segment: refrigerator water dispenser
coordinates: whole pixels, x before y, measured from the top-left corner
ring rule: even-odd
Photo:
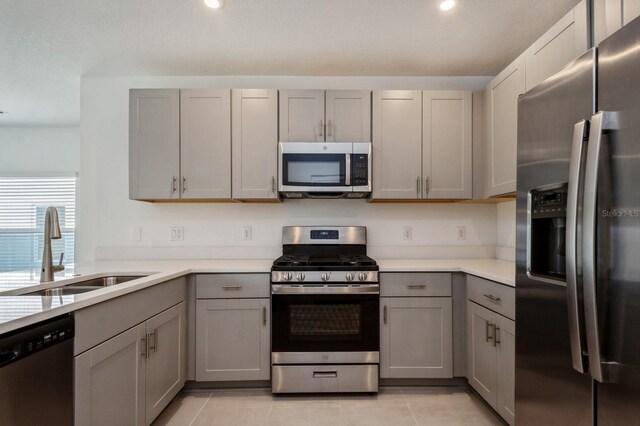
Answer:
[[[528,224],[527,271],[530,278],[545,281],[566,281],[566,261],[565,244],[567,197],[567,183],[535,188],[529,192]]]

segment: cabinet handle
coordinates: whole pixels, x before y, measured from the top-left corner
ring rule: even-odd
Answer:
[[[182,181],[182,190],[183,194],[187,189],[186,184],[186,177],[183,176]]]
[[[319,125],[320,131],[319,136],[323,136],[324,127],[323,125],[323,121],[321,120],[319,121]]]
[[[276,189],[275,178],[273,175],[271,178],[271,190],[275,195]]]
[[[425,180],[425,193],[428,193],[429,191],[429,178],[428,176]]]
[[[420,177],[417,177],[416,182],[417,199],[418,198],[420,198],[420,184],[421,180]]]
[[[155,353],[157,353],[158,347],[158,329],[156,328],[151,334],[152,337],[153,335],[153,346],[150,348],[153,349],[154,354]]]
[[[267,308],[265,307],[263,307],[263,325],[266,326],[267,324]]]
[[[406,286],[408,287],[406,288],[411,289],[425,289],[426,287],[426,285],[424,284],[410,284]]]
[[[329,120],[327,126],[327,135],[328,137],[332,137],[332,125],[331,120]]]
[[[495,336],[494,340],[494,344],[493,346],[495,347],[501,343],[500,336],[500,328],[495,325],[495,324],[493,325],[494,331],[494,336]]]
[[[485,321],[485,341],[488,342],[489,340],[493,340],[494,337],[493,336],[489,334],[489,329],[490,327],[494,327],[494,336],[495,334],[495,325],[490,323],[487,321]]]
[[[176,188],[177,178],[174,176],[172,176],[171,190],[173,194],[174,193],[176,192]]]
[[[239,290],[243,287],[239,285],[235,285],[237,286],[222,286],[222,289],[226,291],[233,290]]]
[[[145,359],[148,359],[149,357],[149,335],[147,334],[144,335],[146,336],[141,339],[143,351],[141,354]]]
[[[383,309],[383,323],[386,324],[387,324],[387,306],[385,305]]]
[[[500,297],[497,297],[491,294],[484,294],[483,296],[493,301],[494,302],[498,303],[502,300],[501,299]]]

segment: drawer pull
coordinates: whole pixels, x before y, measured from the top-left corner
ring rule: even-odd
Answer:
[[[425,289],[426,287],[426,285],[424,284],[410,284],[406,286],[408,287],[406,288],[411,289]]]
[[[314,371],[313,374],[313,378],[337,378],[338,374],[337,375],[337,371]]]
[[[238,285],[236,286],[222,286],[222,289],[225,290],[239,290],[243,287]]]
[[[484,294],[483,296],[497,303],[498,303],[502,300],[500,299],[502,298],[494,296],[491,294]]]

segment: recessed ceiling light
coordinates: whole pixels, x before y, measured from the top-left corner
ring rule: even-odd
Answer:
[[[209,7],[209,8],[218,9],[222,8],[223,6],[223,0],[204,0],[205,5]]]
[[[454,7],[456,3],[455,0],[445,0],[440,3],[440,6],[439,6],[442,11],[446,11],[450,10]]]

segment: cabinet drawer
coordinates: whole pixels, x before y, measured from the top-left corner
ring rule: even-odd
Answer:
[[[451,273],[383,273],[380,275],[381,285],[381,296],[392,297],[406,297],[410,296],[427,297],[444,297],[451,296]]]
[[[222,299],[249,298],[266,298],[270,297],[270,279],[269,274],[198,274],[196,277],[196,298],[201,299],[207,298]]]
[[[470,275],[467,275],[467,298],[485,307],[511,319],[515,320],[515,288],[511,287]]]

